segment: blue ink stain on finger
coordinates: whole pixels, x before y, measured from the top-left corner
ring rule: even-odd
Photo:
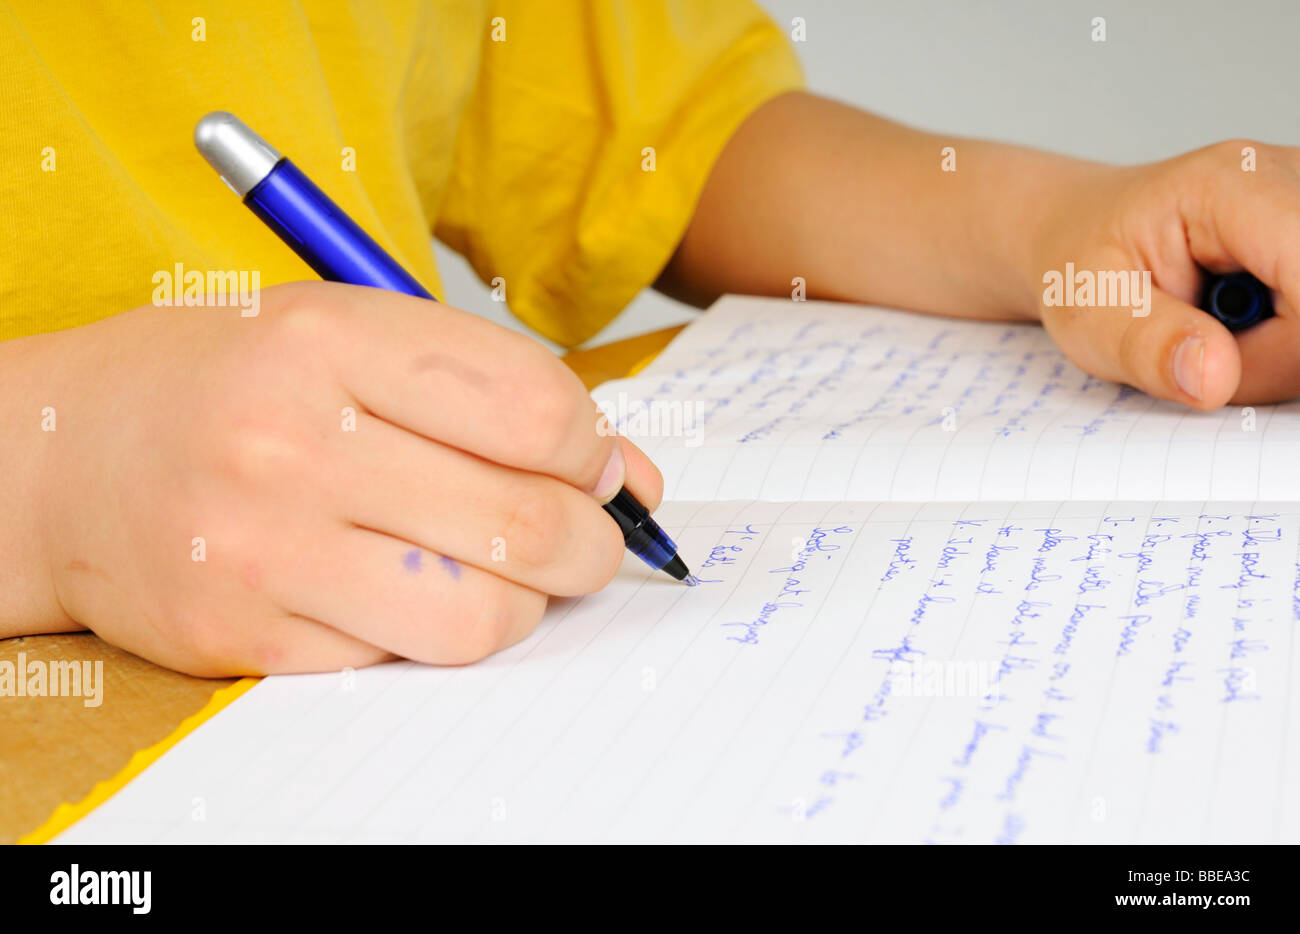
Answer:
[[[461,572],[461,568],[457,562],[449,557],[445,556],[440,556],[439,561],[441,565],[455,580],[459,580]]]
[[[417,548],[413,548],[405,553],[403,560],[403,566],[409,573],[418,573],[422,571],[423,554],[421,550]]]

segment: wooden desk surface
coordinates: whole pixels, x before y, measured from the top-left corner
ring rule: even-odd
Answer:
[[[20,652],[27,661],[103,661],[102,704],[88,709],[81,697],[0,697],[0,842],[11,843],[44,823],[59,804],[80,802],[97,783],[119,774],[136,751],[156,744],[171,734],[183,720],[205,707],[214,692],[235,679],[199,679],[167,670],[106,643],[90,632],[0,639],[0,660],[18,663]],[[565,359],[589,389],[607,380],[627,375],[633,367],[661,351],[682,328],[670,328],[589,350],[570,352]]]

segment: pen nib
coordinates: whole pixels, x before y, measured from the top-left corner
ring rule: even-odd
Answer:
[[[674,579],[685,583],[689,586],[696,586],[699,582],[691,572],[687,566],[675,552],[669,561],[663,565],[662,570]]]

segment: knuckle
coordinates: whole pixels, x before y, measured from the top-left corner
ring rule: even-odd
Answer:
[[[505,527],[504,537],[508,555],[512,560],[533,568],[540,568],[553,563],[568,537],[570,522],[564,504],[556,497],[540,491],[529,491],[514,499]]]
[[[520,464],[527,469],[545,470],[555,463],[566,447],[568,433],[565,427],[551,415],[538,412],[535,416],[522,417],[522,424],[515,447]]]
[[[508,634],[513,627],[512,608],[507,584],[490,580],[479,596],[476,605],[467,612],[459,622],[451,648],[453,664],[469,664],[487,657],[503,647]]]
[[[246,423],[230,429],[220,443],[218,457],[219,468],[227,479],[240,488],[249,489],[284,488],[296,486],[309,468],[311,457],[303,440],[280,427]]]
[[[270,350],[274,352],[282,363],[293,359],[303,360],[320,351],[327,344],[328,315],[315,308],[301,307],[284,312],[274,321],[269,330],[267,340]]]
[[[579,520],[574,526],[573,553],[562,556],[553,556],[553,562],[564,572],[550,575],[544,590],[558,596],[578,596],[600,590],[612,580],[621,568],[626,550],[623,536],[617,524],[588,497],[582,497],[582,503],[575,500],[575,508],[581,510],[577,515]]]
[[[269,309],[276,318],[300,312],[317,312],[335,305],[334,290],[326,283],[316,281],[304,280],[278,284],[264,290],[264,308]]]
[[[561,361],[552,356],[542,363],[526,367],[511,384],[505,405],[512,414],[513,434],[512,442],[522,462],[529,467],[542,468],[552,465],[573,442],[572,432],[579,406],[586,398],[574,376]]]
[[[318,351],[328,345],[344,314],[344,305],[337,294],[325,283],[297,282],[274,287],[274,295],[269,303],[272,312],[267,315],[265,338],[274,349],[283,352],[293,351],[296,355],[280,359],[311,359],[303,352]]]

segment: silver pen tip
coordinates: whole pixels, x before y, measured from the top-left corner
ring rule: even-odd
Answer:
[[[692,587],[697,586],[701,583],[696,576],[692,574],[688,574],[683,580],[683,583]]]
[[[195,126],[194,140],[197,150],[241,199],[268,175],[281,158],[281,154],[230,112],[218,111],[205,115]]]

